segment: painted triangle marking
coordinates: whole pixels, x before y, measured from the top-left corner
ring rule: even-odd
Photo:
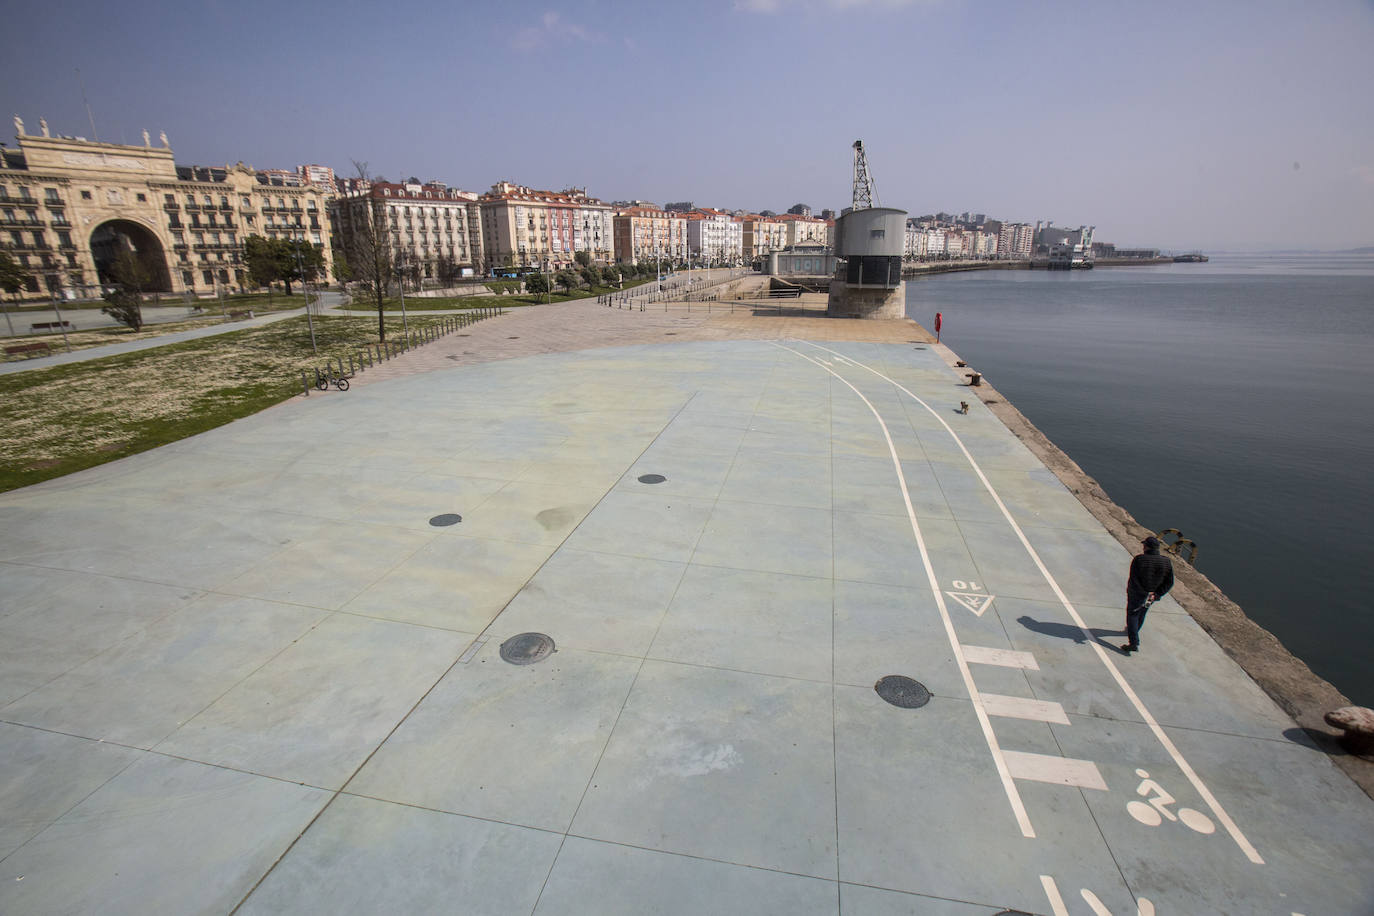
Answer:
[[[962,606],[971,611],[980,618],[990,605],[995,596],[983,594],[946,591],[946,594]]]

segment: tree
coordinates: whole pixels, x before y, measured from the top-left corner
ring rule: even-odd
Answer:
[[[303,239],[272,239],[279,275],[286,285],[286,294],[291,296],[291,282],[314,281],[324,266],[322,248],[313,245]]]
[[[619,284],[621,277],[620,271],[609,265],[602,268],[601,273],[604,285],[609,286],[614,286]]]
[[[16,296],[24,288],[28,274],[13,258],[8,252],[0,251],[0,289],[12,296]],[[14,336],[13,327],[7,308],[5,314],[10,336]]]
[[[436,261],[436,276],[442,286],[452,286],[461,275],[461,269],[453,258],[445,254],[440,254]]]
[[[525,287],[527,292],[534,295],[541,295],[549,292],[550,286],[549,281],[547,276],[541,273],[528,274],[524,279]]]
[[[580,268],[579,273],[583,281],[590,287],[594,287],[600,282],[601,274],[599,270],[589,265],[585,265]]]
[[[586,250],[579,250],[574,252],[574,258],[577,265],[584,268],[590,266],[592,261],[592,256],[590,251]]]
[[[138,257],[137,253],[128,247],[121,247],[109,269],[110,275],[114,282],[114,288],[102,296],[108,303],[101,311],[137,332],[142,328],[141,301],[142,291],[151,278],[148,270]]]
[[[280,278],[278,260],[271,241],[259,235],[250,235],[244,242],[244,258],[248,271],[249,281],[255,286],[269,288],[269,308],[272,301],[272,284]]]
[[[571,293],[572,289],[579,284],[579,280],[578,275],[569,269],[564,269],[557,272],[555,276],[555,282],[564,288],[566,293]]]
[[[370,190],[361,198],[346,198],[341,201],[341,211],[346,229],[347,255],[350,273],[366,288],[369,297],[375,301],[378,314],[378,338],[385,341],[385,297],[387,284],[392,275],[392,255],[387,226],[386,202],[372,196]],[[366,162],[353,161],[358,177],[365,182],[370,182]],[[375,181],[383,181],[380,176]]]
[[[333,249],[332,270],[334,278],[342,283],[346,283],[352,277],[352,273],[349,267],[345,251],[340,248]]]

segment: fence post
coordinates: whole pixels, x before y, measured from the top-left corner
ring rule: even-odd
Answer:
[[[342,376],[344,375],[342,358],[341,356],[336,358],[338,363],[339,371],[339,375]]]
[[[304,392],[306,397],[310,395],[310,390],[305,369],[301,369],[301,375]]]

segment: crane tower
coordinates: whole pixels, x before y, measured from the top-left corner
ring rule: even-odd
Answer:
[[[858,210],[871,208],[879,205],[874,184],[867,162],[862,140],[856,140],[853,144],[854,155],[853,176],[853,187],[852,210]]]

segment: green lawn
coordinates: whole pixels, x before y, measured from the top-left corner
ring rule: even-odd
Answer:
[[[377,323],[348,317],[318,317],[314,320],[319,356],[313,354],[306,318],[298,316],[264,326],[117,356],[0,376],[0,492],[21,487],[172,442],[256,412],[302,392],[301,370],[323,366],[327,359],[342,357],[346,366],[349,354],[377,341]],[[451,320],[443,316],[417,316],[408,320],[412,332]],[[401,318],[386,318],[389,340],[401,336]]]

